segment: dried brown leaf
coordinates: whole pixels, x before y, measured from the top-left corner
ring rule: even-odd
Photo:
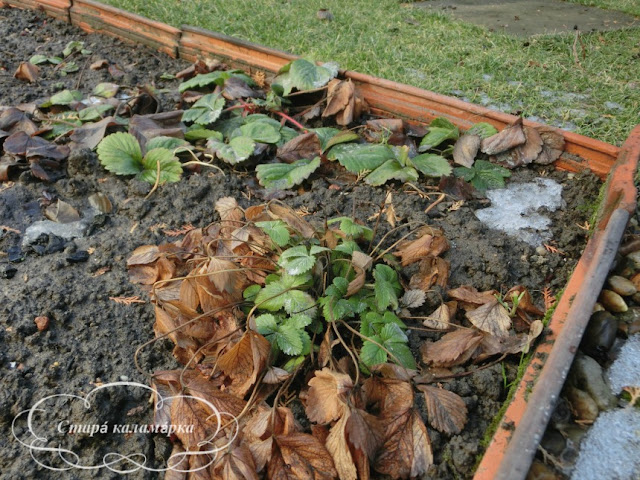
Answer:
[[[417,234],[421,235],[417,239],[404,241],[399,244],[397,249],[394,253],[395,256],[401,257],[401,262],[403,266],[407,266],[428,256],[437,256],[449,249],[449,244],[441,230],[428,227],[420,230]]]
[[[80,220],[80,215],[78,211],[68,203],[58,199],[56,203],[50,205],[46,208],[44,213],[47,218],[52,221],[65,224],[74,222]]]
[[[300,159],[312,159],[320,154],[321,148],[318,136],[313,131],[305,134],[299,135],[290,140],[282,146],[277,149],[277,157],[287,163],[292,163]]]
[[[326,480],[335,478],[337,474],[333,460],[326,448],[312,435],[297,432],[286,435],[275,435],[273,443],[273,455],[269,462],[267,473],[270,480]]]
[[[118,296],[116,297],[110,297],[108,298],[116,303],[126,305],[130,305],[136,303],[147,303],[138,296],[134,296],[126,297],[122,296]]]
[[[479,292],[474,287],[468,286],[462,286],[455,289],[452,289],[447,292],[448,296],[454,300],[458,301],[461,306],[465,309],[472,309],[485,304],[495,299],[495,296],[498,292],[494,290],[491,291]]]
[[[239,341],[224,353],[218,360],[218,367],[226,375],[232,379],[230,387],[230,391],[242,398],[255,383],[259,375],[266,366],[271,349],[271,344],[260,334],[251,330],[247,330]]]
[[[113,116],[108,116],[97,122],[92,122],[84,124],[82,127],[75,128],[70,137],[73,149],[80,149],[84,148],[92,150],[96,147],[105,136],[106,130],[109,126],[113,126],[117,124]]]
[[[371,143],[380,143],[385,141],[389,144],[396,145],[402,145],[405,143],[404,124],[401,119],[376,119],[367,121],[366,128],[363,132],[363,134],[366,140]]]
[[[135,249],[134,251],[127,261],[127,266],[138,265],[146,265],[154,262],[158,259],[160,255],[160,251],[158,247],[154,245],[145,245]]]
[[[256,470],[256,466],[250,449],[245,444],[236,444],[222,451],[223,452],[217,459],[214,465],[210,468],[214,479],[227,480],[258,480],[259,477]]]
[[[29,62],[21,62],[18,67],[18,68],[14,74],[14,77],[19,80],[26,81],[30,83],[36,82],[39,76],[40,70],[37,66],[32,64]]]
[[[410,290],[407,290],[401,298],[400,301],[402,306],[406,308],[417,308],[423,305],[426,299],[426,294],[424,290],[418,289],[414,289]]]
[[[348,375],[330,370],[328,367],[315,372],[315,376],[309,381],[309,389],[307,399],[306,410],[307,416],[310,421],[323,424],[337,419],[344,414],[346,407],[346,398],[353,387],[352,379]]]
[[[481,145],[481,151],[488,155],[493,155],[498,154],[525,143],[526,139],[522,126],[522,119],[518,119],[514,124],[507,127],[500,132],[492,136],[482,140]]]
[[[465,134],[458,139],[454,147],[453,154],[454,163],[467,167],[471,167],[473,164],[480,148],[480,145],[482,140],[480,136]]]
[[[452,319],[454,318],[457,307],[457,302],[451,301],[442,304],[431,314],[423,320],[423,325],[428,328],[439,330],[448,330],[452,328]]]
[[[483,331],[498,337],[502,337],[507,336],[512,323],[508,311],[495,299],[473,310],[467,311],[465,315],[474,326]]]
[[[279,219],[285,222],[290,227],[301,235],[306,239],[314,238],[315,233],[315,229],[305,220],[288,206],[274,202],[268,203],[267,210],[268,214],[274,219]]]
[[[129,125],[129,133],[135,136],[144,152],[147,141],[155,137],[162,136],[173,137],[183,139],[186,128],[185,124],[181,121],[183,112],[182,110],[170,111],[145,115],[133,115],[130,120]]]
[[[335,115],[335,122],[339,125],[345,126],[351,123],[360,116],[361,110],[361,101],[358,101],[355,87],[350,80],[341,80],[335,79],[329,82],[327,92],[327,105],[322,114],[323,118]]]
[[[510,169],[529,164],[535,160],[541,154],[543,147],[543,141],[537,130],[531,127],[524,126],[523,131],[526,139],[525,143],[506,151],[496,155],[495,162],[505,167]]]
[[[409,284],[409,288],[422,290],[426,293],[435,284],[443,288],[448,284],[450,269],[449,263],[445,260],[439,257],[431,256],[426,256],[420,263],[418,272],[411,277]]]
[[[536,128],[543,142],[542,150],[539,156],[534,161],[534,163],[545,165],[551,164],[560,157],[564,150],[565,146],[565,141],[563,135],[556,129],[552,127],[541,126]]]
[[[444,389],[426,385],[418,385],[417,387],[424,395],[429,421],[432,427],[441,432],[449,434],[457,434],[461,432],[467,421],[467,408],[463,399],[455,393]]]
[[[465,363],[470,357],[483,339],[482,333],[474,329],[458,329],[446,334],[437,341],[432,343],[426,341],[420,348],[423,363],[433,365],[437,367],[449,367]]]

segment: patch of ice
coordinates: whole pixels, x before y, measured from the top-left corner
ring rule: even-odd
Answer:
[[[552,212],[565,206],[562,197],[562,186],[550,178],[539,178],[531,182],[510,184],[505,189],[489,190],[485,193],[491,202],[491,207],[475,211],[476,217],[490,228],[497,229],[517,238],[533,246],[537,246],[550,239],[552,234],[549,230],[551,219],[538,211],[543,208]]]
[[[605,479],[628,480],[637,480],[640,476],[640,422],[640,411],[633,408],[624,408],[601,413],[587,434],[582,443],[578,459],[571,477],[572,480],[598,480]]]
[[[640,333],[631,337],[625,342],[620,351],[618,356],[608,370],[607,375],[613,393],[617,395],[621,392],[623,387],[630,386],[640,387]]]

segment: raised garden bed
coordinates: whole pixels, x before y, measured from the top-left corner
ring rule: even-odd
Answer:
[[[18,231],[6,230],[0,245],[10,261],[1,266],[7,278],[2,288],[14,299],[3,305],[8,321],[5,340],[9,347],[4,354],[11,370],[7,380],[3,423],[9,424],[17,412],[50,393],[88,391],[94,383],[127,379],[147,383],[132,364],[135,347],[152,338],[153,313],[149,307],[135,302],[142,292],[128,282],[125,260],[137,246],[172,241],[172,235],[187,232],[186,224],[201,228],[218,219],[212,208],[218,199],[233,196],[244,209],[272,198],[253,178],[253,168],[222,166],[225,177],[215,171],[189,174],[178,183],[162,186],[147,200],[150,184],[118,178],[101,169],[94,154],[86,151],[72,155],[48,185],[37,181],[28,170],[2,186],[2,224]],[[305,215],[303,219],[320,227],[325,219],[345,216],[373,224],[390,190],[397,222],[409,221],[441,228],[453,248],[443,256],[451,265],[448,286],[472,285],[478,289],[505,291],[519,283],[531,291],[537,304],[543,306],[542,289],[556,295],[564,285],[585,244],[593,211],[580,207],[590,203],[595,210],[599,182],[595,176],[584,173],[574,175],[541,167],[515,170],[509,182],[525,182],[545,174],[561,183],[567,207],[552,214],[553,248],[540,250],[484,226],[473,213],[487,204],[481,197],[460,202],[447,198],[436,204],[428,188],[438,182],[419,183],[417,188],[390,182],[385,190],[358,183],[354,177],[330,171],[315,175],[301,186],[296,196],[284,195],[280,201]],[[83,62],[105,59],[125,74],[118,83],[131,86],[150,83],[170,91],[157,93],[162,108],[170,111],[180,99],[175,92],[179,82],[165,76],[189,65],[149,51],[147,56],[114,40],[82,35],[64,24],[52,23],[33,13],[2,10],[10,42],[7,47],[14,57],[4,66],[9,74],[34,54],[53,55],[63,50],[69,41],[81,39],[92,52]],[[435,464],[428,473],[440,478],[473,475],[476,458],[483,450],[482,441],[507,395],[507,385],[517,379],[518,356],[446,382],[447,389],[463,397],[470,419],[460,434],[450,435],[429,429]],[[87,236],[66,243],[51,235],[28,248],[17,248],[28,225],[42,218],[43,208],[60,198],[81,211],[89,207],[89,195],[99,192],[109,197],[114,212],[94,217]],[[8,75],[1,78],[12,94],[0,98],[0,104],[13,105],[53,95],[54,91],[66,88],[89,94],[98,83],[116,81],[117,69],[92,70],[86,67],[61,78],[54,67],[45,68],[37,84],[25,86]],[[462,105],[452,104],[458,111],[432,109],[421,118],[415,118],[416,104],[398,105],[397,85],[382,81],[360,85],[365,97],[372,105],[372,114],[393,113],[424,121],[442,113],[467,127],[479,120],[488,120],[500,127],[514,119],[484,111],[461,118]],[[594,170],[601,175],[607,171],[618,149],[566,133],[567,149],[594,160]],[[165,342],[144,350],[139,359],[144,372],[175,368]],[[20,471],[28,477],[37,475],[31,458],[16,444],[2,471]],[[168,457],[171,447],[166,438],[155,437],[144,445],[148,457],[160,462]],[[102,401],[106,411],[119,400],[131,411],[135,402],[146,398],[146,392],[119,392]],[[426,339],[442,336],[410,328],[409,343],[415,354]],[[82,450],[99,459],[114,445],[103,441],[89,441]],[[198,31],[183,35],[182,40],[192,38],[191,48],[180,42],[171,53],[191,51],[187,58],[195,57]],[[441,303],[436,293],[415,314],[427,317]],[[71,10],[71,17],[83,26],[96,28],[97,22],[88,20],[87,12]],[[566,154],[560,164],[577,167],[586,160]],[[417,91],[415,97],[432,103],[447,100]],[[40,333],[33,318],[48,316],[49,326]],[[304,421],[303,405],[297,400],[291,404],[298,420]],[[383,215],[376,232],[379,238],[391,229]],[[274,68],[281,59],[265,48],[262,52]],[[424,418],[429,417],[421,400],[416,404]],[[251,64],[253,52],[248,50],[243,61]],[[149,411],[135,419],[150,422]],[[140,451],[132,445],[119,453]],[[74,8],[81,8],[87,2],[75,2]],[[413,272],[406,270],[402,273],[408,280]],[[629,163],[638,155],[629,151]],[[357,83],[359,74],[349,75]]]

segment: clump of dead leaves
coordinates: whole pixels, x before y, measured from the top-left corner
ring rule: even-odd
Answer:
[[[526,350],[541,328],[541,322],[532,319],[541,315],[524,288],[516,287],[498,299],[495,292],[479,292],[468,286],[448,291],[449,299],[422,321],[430,329],[447,331],[440,340],[422,345],[423,362],[430,367],[419,372],[386,362],[373,367],[369,376],[360,375],[350,353],[337,349],[329,328],[311,352],[311,360],[292,372],[273,365],[271,342],[252,328],[243,305],[243,290],[252,285],[265,285],[265,278],[276,270],[280,250],[256,222],[283,221],[291,232],[307,239],[320,236],[313,227],[288,207],[277,202],[241,209],[233,198],[222,198],[214,206],[221,220],[207,227],[188,230],[183,239],[167,245],[139,247],[128,260],[131,281],[147,286],[156,311],[155,336],[172,340],[174,357],[186,367],[182,370],[156,372],[152,380],[156,393],[155,426],[192,425],[192,431],[177,431],[170,463],[170,479],[282,479],[370,479],[373,471],[398,479],[424,475],[434,463],[428,430],[416,402],[416,394],[424,397],[428,424],[446,435],[460,434],[467,421],[467,408],[463,398],[435,383],[451,376],[450,367]],[[450,266],[441,256],[450,247],[441,230],[423,226],[395,245],[394,253],[403,267],[418,262],[418,272],[405,282],[405,293],[400,303],[405,310],[421,306],[433,285],[447,286]],[[301,402],[311,428],[302,427],[290,406]],[[458,305],[465,313],[466,320],[457,320]],[[324,233],[323,241],[330,242],[334,235]]]

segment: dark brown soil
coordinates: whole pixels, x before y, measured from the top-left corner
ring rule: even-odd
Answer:
[[[18,230],[20,234],[0,229],[0,361],[3,369],[0,392],[0,448],[0,479],[65,478],[123,478],[107,470],[56,472],[40,468],[10,432],[14,416],[51,394],[85,394],[101,382],[132,381],[148,384],[148,378],[137,371],[132,360],[137,347],[153,338],[154,311],[149,304],[118,305],[108,297],[147,296],[127,280],[126,259],[137,246],[175,240],[162,232],[189,223],[199,228],[218,219],[213,207],[219,197],[234,196],[243,208],[260,202],[260,189],[251,173],[237,172],[190,174],[178,183],[165,186],[145,201],[150,185],[109,174],[98,163],[94,152],[75,152],[66,163],[66,174],[53,184],[44,184],[25,171],[10,183],[0,184],[0,224]],[[541,256],[530,246],[486,227],[474,217],[474,209],[487,204],[474,200],[451,212],[452,201],[443,201],[426,216],[423,212],[432,200],[421,198],[398,184],[392,185],[395,210],[402,221],[423,222],[442,227],[452,247],[445,257],[451,264],[451,287],[470,284],[481,290],[504,290],[521,283],[531,290],[537,303],[541,305],[541,289],[548,285],[555,293],[564,285],[585,244],[587,232],[579,227],[591,214],[584,206],[595,203],[599,182],[590,174],[571,176],[555,171],[548,175],[562,183],[567,209],[552,214],[555,244],[564,255],[549,253]],[[87,93],[98,83],[112,80],[108,72],[88,70],[58,78],[50,65],[36,85],[28,85],[11,77],[19,63],[38,53],[58,54],[70,40],[81,39],[93,52],[90,62],[100,57],[116,63],[128,73],[118,83],[132,85],[154,84],[158,88],[177,88],[177,81],[162,82],[159,75],[181,71],[185,63],[108,38],[79,33],[75,28],[51,20],[38,13],[0,9],[0,67],[0,106],[35,101],[64,88],[77,88]],[[450,437],[429,429],[436,461],[429,478],[470,478],[484,433],[506,397],[502,366],[495,366],[447,383],[447,387],[463,397],[469,409],[469,422],[461,434]],[[387,190],[349,183],[339,184],[340,190],[330,189],[327,180],[315,176],[294,195],[282,199],[288,205],[311,212],[307,219],[319,225],[327,218],[353,214],[363,222],[378,211]],[[22,246],[22,234],[29,225],[44,218],[39,199],[60,198],[82,211],[89,207],[88,196],[96,192],[107,194],[114,206],[113,214],[95,219],[87,237],[66,241],[54,236],[40,239],[35,248]],[[82,452],[84,462],[100,462],[110,450],[126,455],[142,451],[150,464],[161,464],[172,448],[163,435],[105,436],[79,438],[77,452]],[[125,413],[148,400],[147,391],[121,389],[98,397],[97,410],[103,414],[99,423],[151,423],[151,406],[130,419]],[[171,355],[171,346],[167,341],[144,350],[138,359],[145,372],[178,367]],[[507,383],[514,379],[518,356],[504,363]],[[516,173],[510,181],[520,182],[532,180],[539,172],[526,170]],[[47,331],[38,331],[34,318],[45,315],[51,320]],[[414,330],[410,335],[413,348],[418,346],[426,334]],[[75,263],[73,254],[82,251],[91,252],[86,262]],[[138,471],[127,478],[159,478],[158,474]],[[174,93],[162,95],[165,109],[174,106]],[[389,228],[383,221],[379,236]]]

